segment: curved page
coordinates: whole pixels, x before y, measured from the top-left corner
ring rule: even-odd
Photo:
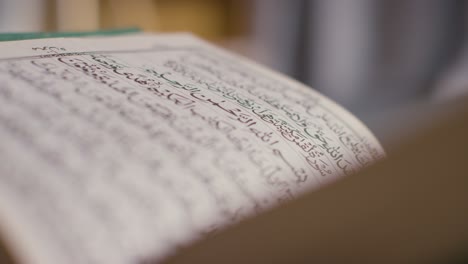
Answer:
[[[343,109],[311,89],[237,56],[230,54],[184,33],[165,35],[142,35],[96,39],[46,39],[0,43],[0,198],[0,230],[19,260],[25,263],[135,263],[149,256],[163,257],[174,252],[178,245],[190,242],[246,217],[250,216],[360,169],[383,156],[384,152],[375,138],[360,122]]]

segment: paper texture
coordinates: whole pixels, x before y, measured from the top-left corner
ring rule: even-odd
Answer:
[[[374,137],[359,121],[330,101],[307,87],[266,70],[262,67],[225,52],[188,35],[156,35],[97,39],[48,39],[0,43],[0,196],[0,226],[16,245],[24,249],[20,255],[26,263],[135,263],[149,255],[164,257],[177,247],[239,220],[293,198],[300,194],[355,171],[382,157],[384,152]]]

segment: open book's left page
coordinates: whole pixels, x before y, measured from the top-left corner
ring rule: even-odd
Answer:
[[[50,39],[0,43],[0,233],[23,263],[135,263],[150,257],[162,258],[184,243],[190,242],[218,229],[295,197],[308,190],[319,187],[342,176],[349,175],[383,156],[383,151],[375,138],[359,121],[335,104],[307,87],[266,70],[262,67],[224,52],[190,36],[176,35],[119,37],[103,39]]]

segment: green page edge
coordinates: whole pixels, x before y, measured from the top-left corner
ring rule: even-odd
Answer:
[[[89,31],[67,32],[35,32],[13,33],[0,33],[0,41],[8,41],[21,40],[32,39],[47,38],[70,37],[78,37],[101,36],[109,36],[125,34],[136,33],[141,32],[140,28],[134,27],[129,28],[111,29],[107,30]]]

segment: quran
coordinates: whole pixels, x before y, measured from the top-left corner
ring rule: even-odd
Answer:
[[[149,258],[159,261],[172,254],[177,254],[177,249],[248,218],[347,176],[384,157],[384,152],[378,141],[364,125],[348,112],[313,89],[190,35],[182,34],[147,34],[100,38],[62,38],[0,42],[0,236],[3,252],[15,263],[139,263]]]

